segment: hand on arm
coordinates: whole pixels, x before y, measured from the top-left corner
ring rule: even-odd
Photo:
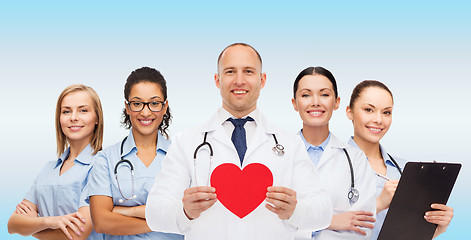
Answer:
[[[56,229],[63,232],[67,238],[72,239],[72,235],[68,231],[72,230],[76,235],[80,236],[84,230],[83,228],[85,220],[81,214],[77,212],[62,216],[44,217],[38,217],[36,205],[24,199],[22,203],[18,204],[16,211],[11,215],[8,225],[9,233],[17,233],[24,236],[33,235],[45,230]]]
[[[22,202],[17,205],[15,213],[25,215],[29,216],[34,217],[39,217],[38,214],[36,207],[37,206],[28,201],[24,199]]]
[[[451,221],[454,215],[453,210],[454,209],[450,207],[443,204],[432,204],[431,207],[432,208],[437,210],[427,211],[424,217],[425,219],[426,220],[431,223],[437,224],[437,227],[434,234],[433,238],[434,238],[441,234],[445,232]]]
[[[113,211],[114,205],[113,201],[111,197],[99,195],[90,196],[90,207],[91,217],[94,223],[95,231],[99,233],[103,233],[111,235],[135,235],[144,233],[151,232],[151,229],[147,226],[146,220],[138,217],[131,217],[120,214]]]
[[[265,205],[267,209],[276,214],[277,214],[280,219],[284,220],[289,219],[292,215],[296,207],[297,201],[296,197],[296,193],[294,190],[284,187],[272,187],[267,187],[267,196],[266,201],[273,205],[267,204]]]
[[[200,214],[211,207],[217,200],[215,192],[215,188],[203,186],[189,188],[184,191],[184,195],[182,199],[184,211],[188,219],[192,220],[198,218]]]
[[[396,191],[399,180],[388,180],[384,185],[383,189],[380,194],[377,198],[377,203],[376,212],[378,213],[388,208],[394,195],[395,191]]]
[[[83,221],[84,219],[83,225],[81,228],[81,234],[78,234],[74,231],[70,231],[72,229],[67,226],[66,228],[68,230],[69,235],[67,235],[60,229],[47,229],[34,234],[32,236],[38,239],[51,240],[75,239],[79,240],[83,240],[87,239],[93,230],[93,226],[90,214],[89,207],[81,207],[76,214],[81,214]]]
[[[373,213],[365,211],[350,211],[339,214],[333,216],[331,223],[328,229],[332,230],[345,231],[353,231],[357,233],[362,235],[366,235],[366,232],[359,227],[368,228],[374,228],[373,222],[375,222],[375,218],[372,217]]]

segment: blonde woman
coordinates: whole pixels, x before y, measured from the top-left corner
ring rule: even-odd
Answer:
[[[55,119],[58,159],[47,163],[36,179],[31,188],[10,218],[8,224],[8,230],[11,234],[15,233],[25,236],[31,235],[39,239],[102,239],[101,235],[94,233],[88,204],[85,204],[87,179],[93,164],[92,158],[102,148],[103,132],[103,114],[100,100],[96,92],[90,87],[79,84],[69,86],[63,90],[58,99],[56,107],[56,115]]]

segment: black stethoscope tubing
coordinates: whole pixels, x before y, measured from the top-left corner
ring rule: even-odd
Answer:
[[[401,175],[402,175],[402,171],[398,164],[390,154],[387,154],[392,162],[393,162],[394,166],[396,167],[400,174]]]
[[[122,202],[136,198],[136,195],[134,195],[134,168],[132,163],[128,160],[123,158],[122,153],[123,155],[123,147],[127,137],[126,137],[122,140],[121,144],[120,151],[121,160],[116,163],[114,170],[114,172],[118,187],[118,189],[123,199],[119,199],[119,202],[122,203]],[[132,184],[131,193],[131,197],[126,197],[121,190],[121,189],[118,176],[118,168],[120,164],[122,164],[125,163],[129,165],[131,173],[131,180]]]
[[[356,203],[354,202],[358,201],[359,195],[359,191],[355,188],[354,179],[354,173],[352,163],[349,155],[346,149],[344,147],[343,150],[345,153],[349,164],[351,179],[351,187],[349,192],[348,193],[348,198],[351,204]],[[401,175],[402,175],[402,171],[399,166],[398,164],[390,154],[387,154]]]
[[[205,146],[208,146],[210,155],[210,159],[209,170],[210,172],[211,168],[213,155],[213,150],[212,146],[207,140],[207,136],[208,132],[204,132],[204,139],[202,143],[197,146],[195,150],[193,155],[194,159],[194,170],[195,182],[197,178],[196,175],[196,161],[197,155],[200,149]],[[274,155],[280,156],[284,155],[284,146],[278,143],[277,139],[275,135],[276,134],[272,134],[273,137],[275,142],[275,146],[271,150],[276,154]],[[208,181],[206,185],[207,187],[209,184],[209,178]],[[197,181],[195,185],[198,185]]]
[[[210,155],[210,157],[213,157],[213,149],[211,144],[206,140],[208,132],[205,132],[203,142],[197,146],[194,152],[194,159],[196,159],[198,151],[199,151],[201,147],[208,146],[209,147]],[[273,137],[275,142],[275,148],[274,146],[272,150],[276,153],[275,154],[280,156],[284,154],[284,146],[278,143],[277,139],[275,135],[276,134],[272,134]]]

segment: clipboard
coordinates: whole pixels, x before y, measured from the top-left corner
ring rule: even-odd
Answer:
[[[396,239],[406,240],[410,239],[417,240],[428,240],[432,239],[436,228],[436,224],[429,223],[424,218],[425,212],[432,210],[430,206],[433,203],[437,203],[446,204],[456,180],[461,167],[460,163],[437,163],[407,162],[397,188],[392,200],[387,214],[379,235],[378,240],[398,240]]]

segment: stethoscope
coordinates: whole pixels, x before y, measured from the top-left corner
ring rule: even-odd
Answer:
[[[119,203],[123,203],[125,201],[137,198],[137,197],[134,193],[134,171],[133,164],[128,160],[123,158],[122,153],[123,155],[123,147],[125,140],[126,142],[127,137],[125,137],[122,141],[120,151],[121,160],[116,163],[114,170],[114,172],[118,187],[118,189],[122,197],[123,198],[118,200]],[[132,184],[131,193],[131,197],[125,197],[121,189],[118,176],[118,168],[120,164],[126,164],[130,167],[131,179]]]
[[[399,171],[400,175],[402,175],[402,171],[398,164],[390,154],[387,154],[392,162],[393,162],[393,164],[397,169]]]
[[[344,147],[343,150],[345,153],[349,164],[351,179],[351,185],[350,189],[348,193],[348,197],[350,204],[353,204],[357,202],[359,198],[359,192],[355,187],[354,179],[354,175],[352,163],[349,155],[346,149]]]
[[[359,198],[359,192],[355,187],[354,179],[354,175],[352,163],[349,155],[346,149],[344,147],[343,150],[345,153],[346,154],[350,169],[351,181],[351,185],[350,189],[348,193],[348,197],[350,204],[353,204],[357,202]],[[399,166],[392,156],[388,154],[388,155],[396,168],[397,168],[400,174],[402,175],[402,172]]]
[[[194,170],[195,182],[197,186],[199,186],[196,179],[197,179],[196,168],[197,166],[196,161],[197,155],[200,149],[205,146],[208,146],[210,155],[209,171],[210,173],[213,161],[213,150],[212,146],[207,140],[207,136],[208,132],[205,132],[203,142],[199,145],[196,148],[194,152]],[[272,134],[273,137],[275,142],[275,146],[272,149],[275,155],[279,156],[283,156],[285,152],[284,151],[284,146],[278,143],[277,139],[275,135],[276,134]],[[209,176],[207,181],[206,186],[209,186]]]

